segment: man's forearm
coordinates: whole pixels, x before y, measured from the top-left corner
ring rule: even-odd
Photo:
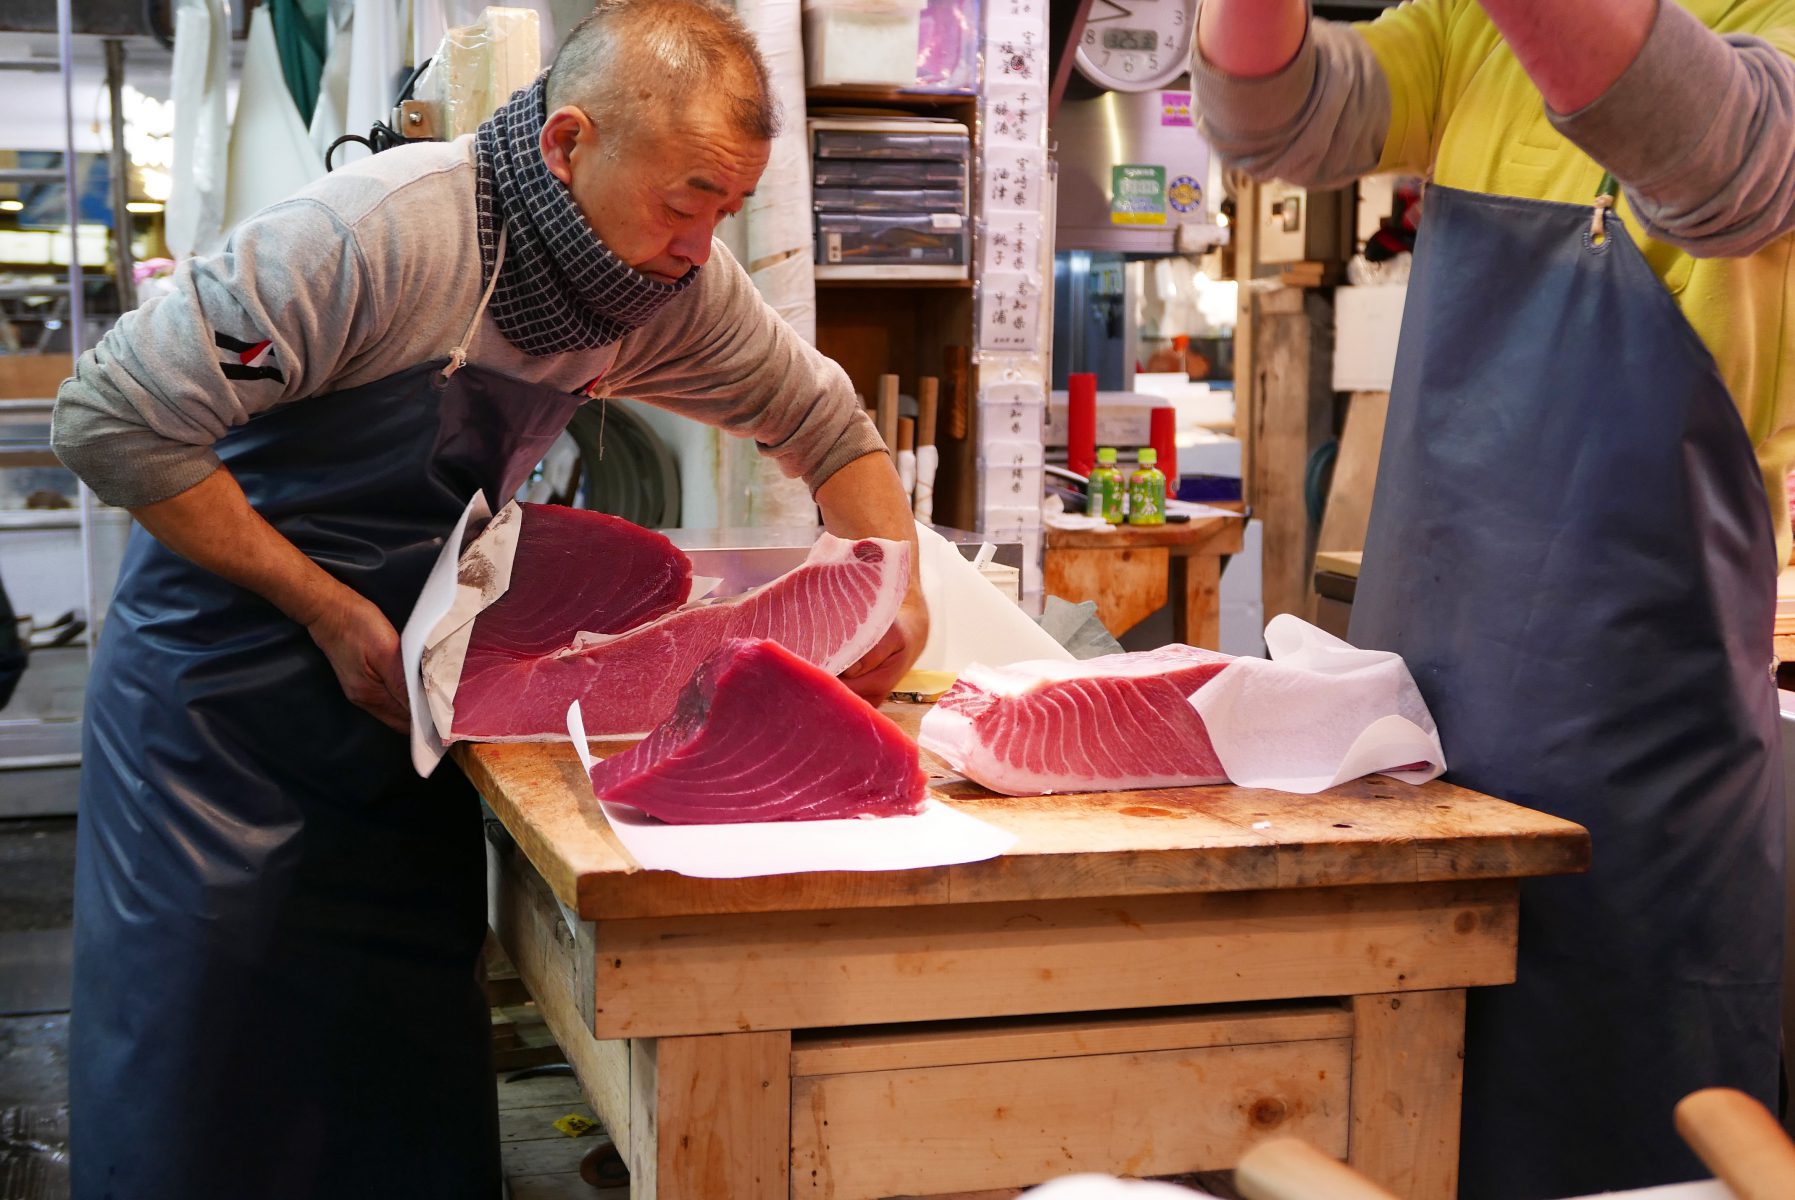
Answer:
[[[1638,56],[1652,28],[1660,0],[1479,0],[1552,111],[1568,114],[1584,107],[1606,92]]]
[[[309,625],[342,594],[345,586],[314,563],[251,508],[241,488],[228,469],[220,468],[196,485],[168,499],[130,510],[133,516],[158,541],[195,564],[263,597],[300,625]]]
[[[1243,79],[1260,78],[1275,74],[1293,62],[1303,42],[1310,18],[1308,0],[1204,0],[1200,10],[1197,34],[1199,51],[1209,64],[1228,75]]]
[[[910,596],[920,598],[918,550],[914,518],[889,455],[881,451],[856,459],[832,475],[814,495],[829,532],[843,538],[876,537],[907,543],[911,552]]]

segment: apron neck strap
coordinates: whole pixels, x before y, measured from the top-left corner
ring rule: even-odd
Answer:
[[[1598,187],[1591,220],[1590,235],[1591,241],[1598,244],[1605,239],[1604,217],[1615,205],[1619,192],[1619,185],[1611,172],[1604,172]]]
[[[501,225],[497,242],[492,273],[474,314],[459,343],[450,351],[449,360],[441,371],[442,378],[447,379],[467,363],[467,352],[480,321],[486,310],[496,287],[505,259],[508,231],[508,223]]]

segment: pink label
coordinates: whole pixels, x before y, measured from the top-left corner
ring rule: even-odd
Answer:
[[[1181,127],[1193,127],[1191,108],[1191,93],[1186,91],[1168,91],[1160,93],[1162,126]]]

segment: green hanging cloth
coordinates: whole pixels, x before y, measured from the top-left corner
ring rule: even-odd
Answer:
[[[269,7],[284,77],[302,119],[309,125],[317,103],[323,66],[328,49],[328,18],[329,0],[270,0]]]

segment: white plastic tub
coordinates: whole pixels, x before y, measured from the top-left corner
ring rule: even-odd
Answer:
[[[916,83],[919,46],[920,17],[925,0],[803,0],[804,40],[808,85],[868,84],[907,87]]]

